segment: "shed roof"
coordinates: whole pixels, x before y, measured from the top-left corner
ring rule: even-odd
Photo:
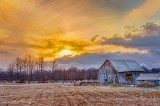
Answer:
[[[141,73],[140,76],[138,76],[136,80],[140,80],[139,81],[141,80],[148,81],[155,81],[160,80],[160,73]]]
[[[109,60],[111,63],[114,69],[119,72],[135,71],[144,71],[141,67],[136,61],[132,60]]]

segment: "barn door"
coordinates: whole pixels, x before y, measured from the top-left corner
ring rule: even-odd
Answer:
[[[126,81],[132,81],[132,73],[128,72],[126,74]]]

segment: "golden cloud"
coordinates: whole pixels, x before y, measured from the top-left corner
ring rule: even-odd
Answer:
[[[155,1],[151,0],[145,0],[145,1],[142,5],[137,8],[136,8],[129,12],[129,15],[128,13],[126,17],[125,15],[125,20],[127,20],[127,22],[134,22],[132,23],[139,22],[144,22],[144,20],[145,20],[152,17],[153,16],[158,12],[160,11],[160,1],[158,0],[153,0]]]
[[[11,0],[9,1],[5,0],[1,0],[0,7],[0,48],[6,47],[0,50],[3,54],[7,53],[11,55],[14,53],[18,55],[25,54],[31,54],[39,56],[43,56],[49,59],[59,58],[64,55],[58,56],[62,51],[70,56],[80,55],[87,52],[90,53],[98,53],[96,52],[111,53],[117,52],[126,53],[132,53],[137,52],[141,53],[145,53],[148,51],[139,50],[135,48],[128,48],[120,46],[111,45],[107,45],[103,46],[95,42],[99,36],[97,34],[109,35],[120,29],[120,25],[117,25],[115,17],[112,11],[107,12],[107,10],[103,11],[100,9],[93,8],[93,11],[89,9],[93,7],[93,4],[88,1],[81,2],[77,3],[73,0],[72,3],[65,1],[61,2],[57,1],[37,0]],[[153,3],[154,7],[148,12],[144,9],[152,2],[148,0],[143,6],[136,9],[132,11],[127,17],[139,17],[139,14],[145,12],[147,17],[153,15],[151,11],[157,12],[159,8],[158,7],[158,1]]]

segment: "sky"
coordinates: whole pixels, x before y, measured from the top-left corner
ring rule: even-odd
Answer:
[[[86,68],[93,67],[98,68],[107,59],[128,59],[135,60],[139,63],[151,67],[156,67],[160,66],[160,20],[160,0],[1,0],[0,3],[0,67],[7,67],[8,64],[12,62],[15,57],[22,57],[27,54],[33,55],[37,57],[42,55],[46,61],[56,60],[61,67],[66,67],[75,66],[79,68]]]

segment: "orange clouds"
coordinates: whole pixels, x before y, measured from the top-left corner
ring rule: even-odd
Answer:
[[[158,12],[160,12],[160,1],[158,0],[153,0],[155,1],[151,0],[146,0],[142,5],[137,8],[136,8],[129,12],[129,15],[128,13],[125,19],[132,22],[140,22],[146,20],[151,17],[153,16]]]
[[[115,38],[114,33],[124,33],[123,27],[131,23],[125,20],[131,20],[132,22],[142,20],[152,16],[159,11],[159,1],[154,1],[148,0],[138,7],[136,8],[130,8],[129,12],[123,16],[120,16],[119,15],[117,7],[114,3],[119,3],[117,2],[109,2],[114,6],[108,6],[110,5],[104,6],[102,1],[98,6],[95,1],[95,3],[89,0],[86,1],[82,0],[78,1],[70,0],[70,2],[63,0],[62,1],[58,0],[51,1],[45,0],[11,0],[9,1],[5,0],[1,0],[0,3],[0,57],[5,54],[9,55],[16,54],[16,55],[31,54],[39,56],[40,55],[45,57],[48,59],[60,58],[57,54],[64,50],[68,50],[72,51],[74,55],[80,55],[84,53],[113,53],[117,52],[124,53],[147,53],[147,50],[140,50],[136,48],[119,46],[120,45],[102,45],[96,42],[101,36]],[[148,6],[152,5],[153,7]],[[125,18],[123,21],[123,17]],[[125,11],[124,9],[121,10]]]

